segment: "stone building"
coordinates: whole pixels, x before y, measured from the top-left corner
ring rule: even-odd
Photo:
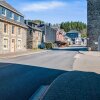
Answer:
[[[24,16],[10,5],[4,0],[0,0],[0,54],[5,53],[14,52],[25,51],[26,49],[26,38],[27,28],[25,24],[24,23]]]
[[[88,27],[87,31],[88,35],[88,47],[91,47],[92,50],[100,50],[100,37],[99,39],[100,35],[100,0],[87,0],[88,9],[87,7],[88,16],[86,17],[88,17],[87,22],[88,20]]]
[[[38,28],[36,23],[35,23],[31,20],[25,20],[25,24],[26,24],[28,28],[27,39],[27,49],[36,49],[40,47],[42,42],[42,30]]]

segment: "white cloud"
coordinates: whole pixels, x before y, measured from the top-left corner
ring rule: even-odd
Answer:
[[[41,2],[33,3],[35,2],[31,3],[28,3],[21,6],[24,7],[20,9],[22,9],[22,11],[26,12],[37,11],[41,11],[46,10],[53,9],[61,7],[65,5],[64,2],[56,1],[53,1],[49,2]]]
[[[20,7],[18,7],[20,11],[22,11],[25,16],[25,18],[30,19],[40,19],[46,21],[44,22],[59,23],[65,21],[80,21],[87,22],[87,4],[86,0],[71,0],[69,1],[71,2],[67,2],[70,0],[67,1],[67,0],[66,1],[54,0],[56,1],[52,0],[48,2],[45,0],[45,3],[44,1],[43,3],[44,0],[41,0],[43,2],[40,2],[37,0],[38,2],[35,1],[35,0],[32,1],[34,1],[36,2],[30,3],[28,0],[28,3],[20,3],[22,4],[18,6]]]

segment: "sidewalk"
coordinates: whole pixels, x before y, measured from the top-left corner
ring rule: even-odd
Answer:
[[[29,55],[37,53],[46,52],[48,50],[43,50],[37,49],[39,50],[29,50],[21,52],[10,53],[4,54],[0,54],[0,59],[11,58],[18,57],[22,56]]]
[[[88,51],[84,52],[81,52],[75,56],[76,59],[74,63],[73,68],[75,70],[85,71],[90,72],[95,72],[100,74],[100,52],[95,52],[97,51],[93,52],[95,51]]]

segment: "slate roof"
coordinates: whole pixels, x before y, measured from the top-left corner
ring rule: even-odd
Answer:
[[[17,14],[24,17],[23,15],[14,8],[4,0],[0,0],[0,6],[5,7],[7,9],[8,9]],[[27,26],[23,23],[12,20],[5,17],[0,16],[0,20],[3,21],[17,25],[22,27],[27,28]]]
[[[22,14],[14,8],[4,0],[0,0],[0,6],[2,6],[8,9],[21,16],[23,16],[23,14]]]
[[[24,28],[29,28],[23,23],[22,23],[15,21],[10,20],[12,19],[7,19],[4,17],[0,16],[0,21],[2,21],[16,25],[17,25]]]
[[[76,30],[72,30],[68,32],[66,33],[80,33],[80,32]]]
[[[42,33],[42,30],[38,28],[34,27],[32,27],[29,25],[27,25],[28,27],[34,30],[41,31]]]

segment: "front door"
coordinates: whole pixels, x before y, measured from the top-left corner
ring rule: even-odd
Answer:
[[[11,52],[15,52],[15,39],[12,39],[11,42]]]

